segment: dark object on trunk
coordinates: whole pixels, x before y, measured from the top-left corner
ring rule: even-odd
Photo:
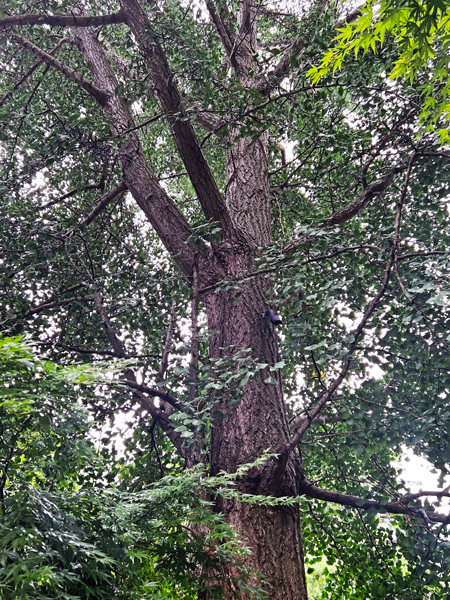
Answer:
[[[271,309],[270,309],[266,311],[265,315],[270,318],[272,324],[277,325],[282,324],[282,321],[280,317]]]

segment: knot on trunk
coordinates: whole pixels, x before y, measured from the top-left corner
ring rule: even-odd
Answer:
[[[281,484],[286,468],[290,453],[288,444],[284,444],[275,452],[278,456],[271,459],[264,464],[253,468],[248,471],[247,476],[242,486],[246,493],[258,494],[275,496],[279,495]]]

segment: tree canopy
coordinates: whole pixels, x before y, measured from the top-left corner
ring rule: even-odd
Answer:
[[[447,598],[450,585],[449,517],[441,505],[450,495],[446,479],[450,464],[449,148],[422,120],[424,84],[438,81],[422,63],[406,81],[388,79],[406,51],[397,28],[349,25],[337,53],[339,70],[324,69],[315,84],[310,80],[348,11],[331,1],[290,4],[212,1],[192,5],[175,1],[9,1],[0,10],[1,59],[0,92],[0,268],[0,587],[6,600],[34,598],[254,598],[306,600],[305,570],[315,599]],[[436,490],[410,491],[396,463],[406,447],[430,462],[437,474]],[[364,52],[348,56],[348,41],[362,32]],[[433,112],[437,129],[447,128],[445,109]],[[448,54],[444,32],[436,42],[444,62]],[[402,22],[409,28],[423,22],[410,11]],[[440,6],[431,15],[444,19]],[[372,41],[384,42],[376,53]]]

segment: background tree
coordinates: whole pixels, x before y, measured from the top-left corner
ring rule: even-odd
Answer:
[[[153,4],[122,0],[118,3],[29,2],[3,8],[2,106],[2,322],[8,333],[27,332],[48,355],[62,364],[112,357],[131,360],[116,379],[88,400],[106,435],[116,412],[124,411],[131,431],[124,460],[106,445],[101,451],[111,462],[129,464],[121,484],[142,491],[154,481],[156,472],[204,464],[212,476],[255,461],[267,451],[277,454],[239,475],[235,494],[212,495],[216,509],[247,540],[252,552],[249,564],[264,577],[269,598],[306,599],[303,540],[310,561],[326,559],[336,567],[327,577],[327,598],[446,597],[448,586],[447,516],[429,504],[450,495],[446,488],[411,495],[391,464],[404,443],[429,459],[445,480],[449,455],[448,360],[448,154],[430,134],[417,139],[420,89],[391,84],[386,77],[398,55],[395,43],[386,43],[381,53],[346,64],[338,76],[313,87],[306,75],[331,40],[339,13],[337,6],[323,2],[304,5],[296,12],[244,0],[239,4],[220,2],[192,7],[172,2]],[[222,588],[225,596],[248,595],[232,580]],[[284,317],[280,328],[266,311],[270,308]]]
[[[448,41],[449,35],[449,18],[450,8],[447,2],[440,0],[426,0],[422,2],[403,0],[387,0],[380,3],[367,2],[359,9],[355,10],[339,25],[335,43],[325,54],[319,67],[314,65],[310,72],[311,79],[316,82],[332,69],[336,70],[350,53],[366,52],[370,47],[374,52],[386,39],[394,38],[398,48],[399,54],[389,75],[393,79],[401,78],[413,82],[418,76],[421,81],[420,87],[422,98],[421,120],[431,132],[436,129],[443,143],[449,143],[448,121],[450,114],[448,101],[449,91],[448,75],[449,71]]]

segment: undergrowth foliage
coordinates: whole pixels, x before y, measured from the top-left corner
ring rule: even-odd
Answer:
[[[167,476],[132,493],[97,450],[94,438],[95,424],[87,408],[80,405],[73,387],[86,384],[85,367],[60,368],[50,361],[38,359],[32,345],[19,338],[0,338],[0,420],[1,424],[0,521],[0,578],[1,598],[7,600],[43,599],[134,598],[194,598],[200,589],[207,589],[214,597],[221,598],[221,587],[231,580],[258,596],[258,589],[247,584],[250,574],[241,561],[249,550],[224,520],[209,509],[211,502],[205,498],[222,486],[225,490],[238,476],[210,479],[199,469]],[[113,473],[113,484],[107,484]]]

